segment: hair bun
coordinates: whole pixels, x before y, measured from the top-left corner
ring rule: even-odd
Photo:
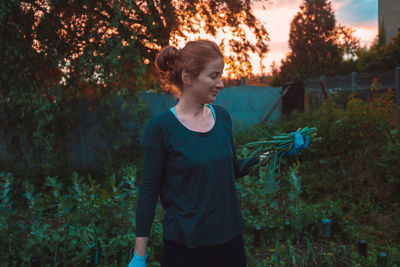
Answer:
[[[178,56],[178,52],[179,52],[177,48],[172,46],[168,46],[164,48],[163,48],[159,54],[156,61],[157,62],[157,66],[160,70],[165,71],[169,71],[173,70],[175,66],[175,62]]]

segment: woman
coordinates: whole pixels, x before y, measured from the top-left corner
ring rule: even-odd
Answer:
[[[157,58],[157,66],[161,71],[168,72],[168,81],[181,90],[178,104],[170,109],[152,118],[145,127],[143,145],[143,174],[139,194],[136,217],[136,241],[134,255],[129,266],[146,266],[147,242],[154,216],[157,200],[159,196],[165,215],[162,221],[163,229],[163,252],[161,258],[161,267],[179,267],[246,266],[246,260],[242,234],[245,228],[237,197],[235,179],[248,175],[249,168],[259,162],[259,155],[246,161],[237,159],[232,134],[232,123],[229,113],[222,106],[212,105],[218,93],[224,86],[221,77],[224,67],[224,58],[218,46],[213,42],[206,40],[190,41],[182,50],[169,46],[161,51]]]

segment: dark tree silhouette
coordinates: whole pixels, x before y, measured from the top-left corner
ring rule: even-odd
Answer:
[[[32,80],[36,80],[40,83],[50,79],[53,85],[63,81],[64,88],[93,95],[94,91],[127,89],[134,91],[151,88],[154,83],[154,72],[153,63],[156,55],[161,48],[172,41],[198,34],[200,29],[213,36],[220,34],[219,29],[234,36],[220,45],[234,53],[227,57],[227,72],[239,75],[251,72],[248,53],[252,52],[264,57],[268,50],[268,34],[264,26],[252,13],[251,2],[247,0],[225,1],[184,0],[180,1],[164,0],[116,0],[110,1],[102,0],[96,1],[74,0],[36,0],[32,1],[10,1],[2,4],[1,13],[2,18],[1,25],[2,44],[4,48],[1,53],[13,62],[4,75],[13,76],[22,71],[21,66],[32,66],[28,72],[24,71],[28,84],[33,85]],[[246,37],[245,27],[250,28],[256,37],[256,43],[250,43]],[[26,54],[26,62],[20,58],[20,54]],[[266,2],[270,0],[260,0],[257,2]],[[48,76],[49,72],[57,75]],[[234,63],[240,60],[240,64]]]
[[[285,60],[282,61],[281,69],[281,73],[286,80],[297,76],[302,77],[313,77],[321,75],[332,75],[340,64],[341,56],[341,50],[337,41],[337,31],[335,18],[331,2],[326,0],[304,0],[300,7],[300,11],[296,14],[291,23],[290,28],[289,44],[291,51]]]

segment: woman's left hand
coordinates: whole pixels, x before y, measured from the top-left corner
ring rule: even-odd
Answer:
[[[293,134],[294,136],[294,145],[292,149],[284,153],[283,154],[282,156],[290,155],[291,156],[296,155],[299,150],[307,148],[310,142],[310,136],[308,136],[308,135],[303,138],[303,136],[298,132],[294,132],[290,134]]]

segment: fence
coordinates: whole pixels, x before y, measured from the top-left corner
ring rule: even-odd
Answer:
[[[128,140],[132,139],[132,143],[139,144],[142,129],[137,132],[135,123],[129,110],[122,109],[120,100],[116,99],[111,107],[105,108],[96,107],[92,109],[88,109],[90,103],[87,101],[71,102],[71,109],[75,110],[78,120],[72,130],[72,138],[69,144],[61,143],[56,145],[56,149],[63,149],[63,161],[66,161],[71,166],[78,169],[94,169],[100,164],[98,157],[109,153],[114,150],[114,146],[117,145],[109,135],[113,133],[123,134],[124,140]],[[215,104],[225,107],[230,113],[232,118],[232,122],[234,127],[239,124],[248,125],[261,121],[271,109],[280,96],[280,88],[247,86],[240,86],[226,88],[221,91],[217,97]],[[142,92],[137,96],[147,105],[146,116],[148,119],[157,114],[168,109],[177,103],[175,99],[169,95],[150,92]],[[9,154],[5,148],[7,143],[16,135],[24,135],[16,130],[10,130],[8,136],[2,136],[0,142],[0,162],[15,162],[20,168],[29,169],[34,167],[29,160],[21,160],[17,157],[23,157],[23,154],[18,156]],[[114,124],[119,128],[105,130],[101,126],[105,119],[105,114],[108,114],[114,111],[117,115]],[[281,115],[281,108],[279,104],[271,114],[270,120],[275,120]],[[124,149],[129,149],[132,144],[124,143]],[[21,151],[28,151],[28,147],[20,147]]]
[[[317,102],[321,102],[325,94],[328,95],[338,92],[357,93],[361,95],[364,95],[369,93],[371,85],[374,79],[378,78],[377,89],[383,89],[381,90],[392,88],[395,92],[396,102],[400,105],[400,67],[396,67],[394,70],[365,73],[358,73],[354,72],[350,75],[338,75],[330,77],[320,76],[319,78],[309,79],[305,81],[306,92],[312,95],[318,99]]]
[[[132,143],[140,143],[141,129],[138,134],[129,111],[121,109],[121,102],[117,98],[111,110],[101,110],[100,107],[88,110],[89,103],[71,104],[76,113],[78,120],[71,133],[72,137],[71,144],[59,144],[58,147],[67,147],[64,159],[71,165],[77,168],[89,168],[98,164],[98,155],[113,150],[114,142],[104,141],[103,137],[112,132],[122,131],[128,135],[126,139],[132,139]],[[229,112],[232,118],[233,126],[242,125],[249,126],[254,123],[261,122],[269,114],[269,120],[275,120],[282,114],[282,103],[279,103],[270,115],[269,112],[281,95],[281,88],[271,87],[246,86],[243,81],[242,86],[229,87],[222,90],[217,97],[215,104],[225,107]],[[353,92],[359,94],[363,92],[369,93],[370,86],[374,78],[378,78],[378,89],[384,89],[391,88],[395,89],[397,103],[400,103],[400,66],[393,71],[377,72],[365,74],[353,73],[351,75],[327,77],[322,76],[316,79],[309,79],[305,81],[306,94],[313,94],[321,104],[324,97],[324,90],[326,95],[341,91],[349,93]],[[150,92],[141,92],[138,96],[147,106],[146,114],[148,118],[168,109],[177,103],[175,99],[169,95]],[[0,142],[0,162],[24,162],[11,155],[4,149],[14,135],[23,134],[10,129],[9,136],[2,136]],[[104,116],[108,112],[117,112],[117,125],[122,128],[105,130],[101,126]],[[128,149],[130,144],[124,144]],[[24,150],[29,148],[20,148]]]
[[[228,110],[232,118],[233,127],[239,124],[248,126],[254,123],[261,122],[279,98],[281,88],[277,87],[240,86],[226,88],[220,91],[214,104],[220,105]],[[151,117],[173,106],[177,103],[175,99],[169,95],[150,92],[144,92],[139,94],[139,97],[147,103],[149,116]],[[281,115],[281,106],[279,103],[272,113],[270,117],[271,120],[275,120]]]

